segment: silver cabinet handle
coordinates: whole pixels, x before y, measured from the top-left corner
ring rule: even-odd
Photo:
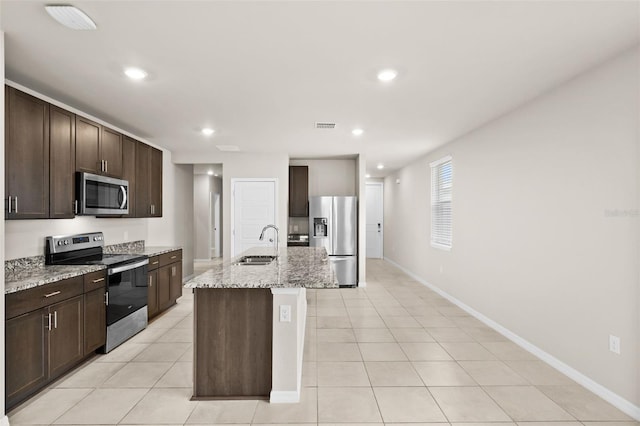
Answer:
[[[155,261],[150,264],[155,265],[159,263],[159,261]]]
[[[11,198],[13,197],[9,196],[8,197],[8,213],[11,213]]]
[[[150,205],[150,214],[153,214],[153,205]]]
[[[110,293],[106,292],[105,293],[105,305],[109,306],[107,305],[109,305],[109,296],[108,294]]]
[[[47,298],[57,295],[61,293],[61,291],[57,291],[47,294],[45,294],[44,297]]]
[[[105,160],[105,172],[109,173],[108,172],[108,160]]]
[[[176,274],[176,268],[174,265],[171,269],[172,276],[175,276]]]
[[[149,275],[149,287],[152,287],[153,285],[152,275]]]
[[[100,160],[100,171],[103,172],[104,170],[104,160]]]
[[[98,279],[92,280],[93,283],[97,283],[105,280],[105,278],[102,278]]]
[[[18,213],[18,196],[15,196],[14,199],[14,213]]]
[[[51,315],[50,313],[47,315],[48,319],[48,324],[47,328],[50,332],[52,329],[52,322]]]
[[[78,200],[75,200],[74,203],[74,214],[77,215],[78,213]]]
[[[178,255],[175,255],[171,256],[171,259],[175,259],[177,256]]]
[[[58,329],[57,328],[57,311],[54,311],[54,328]]]

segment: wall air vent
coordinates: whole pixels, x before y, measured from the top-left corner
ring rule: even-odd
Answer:
[[[333,129],[336,127],[336,123],[328,122],[316,122],[315,124],[315,128],[318,129]]]

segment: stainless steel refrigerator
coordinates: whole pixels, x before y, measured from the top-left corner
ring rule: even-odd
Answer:
[[[328,253],[330,261],[335,272],[340,286],[357,286],[357,198],[352,196],[322,196],[320,197],[311,197],[309,201],[309,246],[314,247],[324,247]]]

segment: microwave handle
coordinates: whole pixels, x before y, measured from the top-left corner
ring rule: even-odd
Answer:
[[[120,205],[120,209],[124,209],[126,205],[127,200],[126,189],[124,186],[120,186],[120,190],[122,194],[122,204]]]

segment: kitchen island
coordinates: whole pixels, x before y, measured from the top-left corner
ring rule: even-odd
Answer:
[[[272,402],[299,402],[300,394],[307,303],[306,288],[338,288],[338,284],[324,248],[289,247],[282,249],[278,258],[266,265],[242,265],[237,262],[244,256],[258,256],[272,254],[272,249],[258,248],[252,249],[186,282],[185,287],[194,289],[194,382],[193,399],[268,399]]]

